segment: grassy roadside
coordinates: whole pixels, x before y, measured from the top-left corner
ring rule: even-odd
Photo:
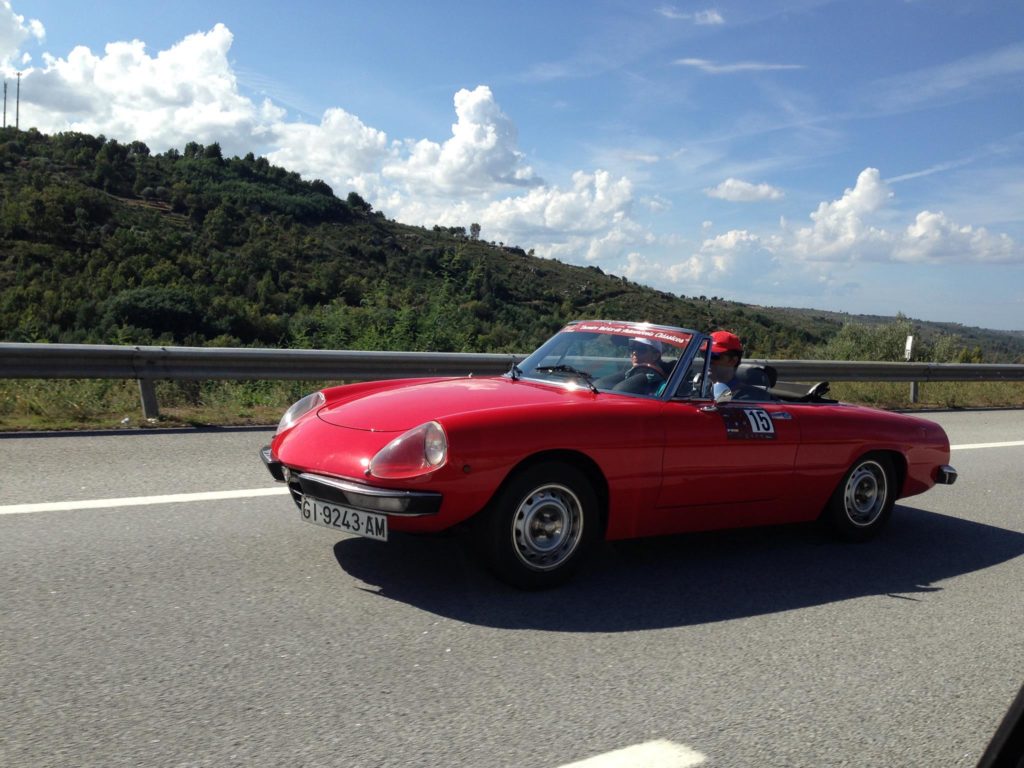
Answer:
[[[157,381],[156,388],[161,415],[158,421],[148,422],[142,415],[138,387],[135,381],[109,380],[0,380],[0,431],[120,429],[217,426],[275,425],[287,406],[307,393],[333,382],[314,381],[190,382]],[[909,383],[880,383],[838,382],[833,384],[830,395],[843,401],[888,409],[949,409],[979,407],[1024,407],[1024,382],[955,382],[921,383],[919,390],[919,403],[909,402],[910,387]]]
[[[946,409],[994,407],[1024,407],[1024,382],[936,382],[919,384],[918,403],[910,403],[910,384],[906,382],[895,383],[875,382],[838,382],[831,385],[830,396],[845,402],[856,403],[884,409]]]
[[[274,381],[233,382],[221,381],[157,381],[155,385],[161,418],[152,422],[143,417],[138,386],[136,381],[76,379],[72,380],[0,380],[0,431],[121,429],[179,427],[263,425],[276,425],[285,409],[297,399],[332,382]]]

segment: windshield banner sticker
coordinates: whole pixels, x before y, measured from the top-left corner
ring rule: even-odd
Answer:
[[[725,424],[728,439],[739,440],[772,440],[776,439],[774,424],[768,412],[760,408],[743,408],[723,407],[719,409]]]
[[[655,339],[679,347],[684,347],[689,343],[691,336],[666,330],[661,328],[610,322],[606,323],[582,322],[564,328],[562,332],[585,332],[610,334],[614,335]]]

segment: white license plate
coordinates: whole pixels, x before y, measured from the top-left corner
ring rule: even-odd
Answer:
[[[386,515],[362,511],[338,505],[308,496],[302,496],[300,511],[301,518],[308,522],[336,530],[344,531],[366,537],[387,542],[387,519]]]

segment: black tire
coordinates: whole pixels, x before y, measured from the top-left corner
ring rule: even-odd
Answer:
[[[879,454],[868,454],[858,459],[847,472],[833,494],[824,512],[824,520],[836,534],[845,539],[855,541],[863,541],[876,536],[889,520],[897,495],[896,479],[891,462],[886,456]]]
[[[586,474],[572,465],[559,462],[549,462],[529,467],[515,474],[498,493],[479,520],[477,540],[486,565],[504,582],[523,589],[541,589],[558,585],[570,578],[600,535],[597,497]]]

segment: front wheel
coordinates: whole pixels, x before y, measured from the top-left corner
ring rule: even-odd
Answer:
[[[835,491],[826,508],[824,518],[834,531],[843,538],[859,541],[875,536],[887,522],[891,514],[897,491],[891,463],[884,455],[867,455],[857,460],[851,467]]]
[[[562,583],[570,577],[592,546],[599,533],[596,495],[586,475],[575,467],[558,461],[533,466],[515,474],[483,513],[479,528],[479,540],[487,565],[505,582],[524,589],[546,588]]]

